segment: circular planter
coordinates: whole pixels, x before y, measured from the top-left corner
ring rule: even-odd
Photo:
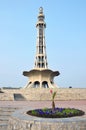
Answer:
[[[77,117],[65,118],[58,118],[60,119],[56,118],[55,119],[53,118],[41,118],[33,116],[28,115],[26,114],[28,110],[32,110],[34,108],[24,108],[26,109],[18,110],[12,114],[12,115],[9,120],[8,126],[8,130],[86,130],[86,117],[84,116]]]

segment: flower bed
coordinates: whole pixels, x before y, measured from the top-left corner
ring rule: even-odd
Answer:
[[[57,93],[58,92],[50,90],[50,93],[52,97],[52,101],[51,99],[52,103],[52,108],[37,109],[28,111],[27,114],[33,116],[39,117],[50,118],[64,118],[77,116],[81,116],[85,114],[84,111],[72,108],[61,108],[55,107],[55,101],[54,100]]]
[[[38,117],[49,118],[64,118],[77,116],[81,116],[85,114],[84,111],[72,108],[57,108],[59,107],[55,108],[53,111],[51,108],[37,109],[28,111],[27,114],[30,115]]]

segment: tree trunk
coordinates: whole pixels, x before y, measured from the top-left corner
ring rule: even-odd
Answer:
[[[56,110],[55,109],[55,103],[56,102],[52,101],[52,111]]]

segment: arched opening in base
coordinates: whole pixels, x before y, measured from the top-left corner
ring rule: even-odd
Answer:
[[[32,87],[36,88],[40,87],[40,82],[39,81],[35,81],[34,84],[34,86]]]
[[[49,88],[48,83],[47,81],[43,81],[42,83],[42,87],[45,88]]]

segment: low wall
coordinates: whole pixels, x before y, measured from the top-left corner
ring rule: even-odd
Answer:
[[[86,118],[84,117],[85,118],[81,117],[77,117],[65,118],[58,119],[54,118],[56,119],[45,118],[41,118],[28,115],[25,113],[28,111],[28,107],[27,109],[16,111],[10,118],[8,125],[8,130],[86,130]],[[30,108],[29,110],[31,110]]]
[[[45,87],[45,89],[41,88],[32,88],[28,89],[5,89],[1,90],[5,93],[0,93],[0,100],[15,100],[14,98],[14,94],[19,94],[22,96],[20,97],[24,97],[20,100],[23,100],[23,98],[26,100],[51,100],[51,98],[50,89],[46,89]],[[56,94],[55,100],[86,100],[86,89],[80,89],[76,88],[78,89],[72,88],[58,88],[56,89],[52,89],[53,91],[57,91],[57,96]]]
[[[3,100],[8,101],[13,101],[14,99],[14,98],[13,94],[5,93],[0,93],[0,100],[3,101]]]

